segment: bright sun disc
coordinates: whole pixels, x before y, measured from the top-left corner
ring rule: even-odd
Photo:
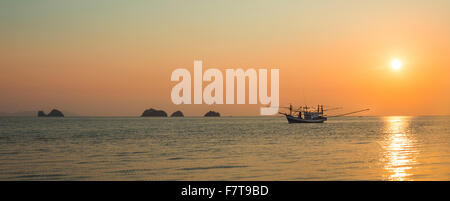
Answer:
[[[401,61],[396,59],[397,60],[393,60],[391,63],[391,67],[396,70],[400,69],[402,66],[402,62]]]

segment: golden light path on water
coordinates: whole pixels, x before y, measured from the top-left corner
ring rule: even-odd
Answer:
[[[386,126],[385,131],[386,136],[384,141],[382,144],[385,151],[383,155],[383,159],[385,164],[384,169],[386,170],[387,174],[385,178],[387,180],[403,181],[404,180],[413,180],[410,178],[411,174],[410,173],[414,165],[416,164],[415,157],[417,155],[417,151],[415,145],[415,140],[412,131],[411,132],[410,119],[412,117],[400,117],[394,116],[392,117],[386,117],[385,122]]]

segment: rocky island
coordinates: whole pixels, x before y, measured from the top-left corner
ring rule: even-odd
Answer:
[[[56,109],[54,109],[48,114],[44,114],[46,113],[42,111],[38,111],[38,115],[36,116],[41,117],[64,117],[64,114],[60,111]]]
[[[179,110],[171,114],[171,117],[184,117],[184,114],[180,111]]]
[[[167,117],[167,113],[165,111],[161,110],[156,110],[152,108],[146,110],[142,113],[141,117]]]
[[[214,111],[210,111],[208,112],[203,116],[206,117],[220,117],[220,113]]]

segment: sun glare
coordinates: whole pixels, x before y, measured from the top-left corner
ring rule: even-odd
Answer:
[[[396,59],[391,62],[391,67],[395,70],[399,70],[402,66],[402,62],[400,60]]]

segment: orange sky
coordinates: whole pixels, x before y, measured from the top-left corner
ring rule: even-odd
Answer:
[[[201,115],[212,108],[226,115],[258,115],[260,105],[199,105],[174,105],[170,98],[171,89],[176,83],[170,81],[171,72],[176,68],[188,68],[193,74],[193,60],[203,60],[203,68],[280,68],[280,104],[320,104],[345,107],[344,111],[371,108],[365,115],[450,115],[450,1],[383,1],[364,2],[356,1],[321,1],[309,2],[287,1],[183,1],[117,2],[105,1],[101,4],[85,1],[63,2],[46,0],[38,2],[22,3],[15,1],[1,1],[0,6],[0,112],[13,112],[57,108],[82,115],[140,115],[144,109],[152,107],[164,109],[169,113],[180,109],[187,115]],[[397,72],[390,67],[390,62],[396,58],[402,60],[404,66]]]

